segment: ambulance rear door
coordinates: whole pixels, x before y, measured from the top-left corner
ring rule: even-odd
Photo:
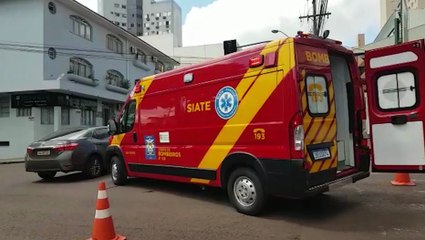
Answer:
[[[424,126],[425,112],[425,62],[424,41],[420,40],[369,51],[365,54],[367,91],[368,95],[371,149],[372,155],[372,170],[376,172],[425,172]]]

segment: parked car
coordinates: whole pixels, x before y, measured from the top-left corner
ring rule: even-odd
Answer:
[[[64,172],[81,171],[89,178],[97,177],[103,174],[107,168],[104,164],[104,158],[106,149],[108,145],[108,138],[109,136],[107,127],[102,127],[80,128],[72,128],[64,129],[54,132],[40,140],[34,142],[28,146],[25,158],[25,167],[27,172],[37,172],[40,177],[44,179],[52,179],[58,171]]]

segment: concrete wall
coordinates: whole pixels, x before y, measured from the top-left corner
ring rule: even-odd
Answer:
[[[26,152],[26,148],[34,139],[34,131],[33,131],[35,124],[33,117],[16,117],[16,109],[10,109],[10,118],[0,118],[0,141],[10,141],[10,147],[0,147],[0,163],[4,159],[23,158]],[[9,149],[15,149],[14,151],[10,151]],[[7,95],[1,95],[4,96],[9,96]]]
[[[36,0],[32,1],[24,0],[2,0],[0,3],[0,59],[0,82],[3,83],[7,81],[9,83],[1,85],[0,92],[11,92],[19,90],[41,89],[57,87],[58,83],[54,84],[43,82],[43,50],[42,46],[44,37],[43,32],[43,15],[44,9],[42,0]],[[32,48],[22,46],[32,46]]]

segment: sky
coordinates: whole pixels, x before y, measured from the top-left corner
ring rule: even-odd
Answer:
[[[280,33],[276,34],[270,32],[274,29],[280,30],[293,37],[300,30],[307,32],[310,31],[311,21],[300,21],[299,16],[312,13],[311,6],[311,1],[303,0],[191,0],[175,0],[182,9],[183,31],[183,45],[186,46],[221,43],[225,40],[236,39],[240,45],[248,44],[262,41],[273,40],[284,36]],[[380,30],[380,19],[379,0],[329,0],[328,11],[332,13],[326,21],[324,29],[330,30],[330,38],[342,41],[344,46],[357,46],[357,33],[364,33],[366,37],[366,43],[372,42]],[[77,0],[93,10],[97,11],[97,0]]]

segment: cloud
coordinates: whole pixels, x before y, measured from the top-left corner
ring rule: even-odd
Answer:
[[[309,13],[311,14],[311,1],[275,0],[217,0],[212,3],[204,7],[195,7],[188,13],[185,24],[183,26],[183,43],[185,46],[206,44],[213,43],[219,43],[224,40],[235,39],[242,45],[261,41],[270,40],[282,37],[282,34],[272,34],[271,29],[280,29],[289,35],[295,35],[298,30],[309,31],[311,22],[300,21],[299,16]],[[325,28],[331,31],[330,37],[334,39],[342,40],[345,45],[354,46],[356,42],[357,33],[367,33],[367,39],[373,39],[377,33],[379,29],[379,1],[361,0],[333,0],[329,1],[328,10],[333,13],[326,21]]]

